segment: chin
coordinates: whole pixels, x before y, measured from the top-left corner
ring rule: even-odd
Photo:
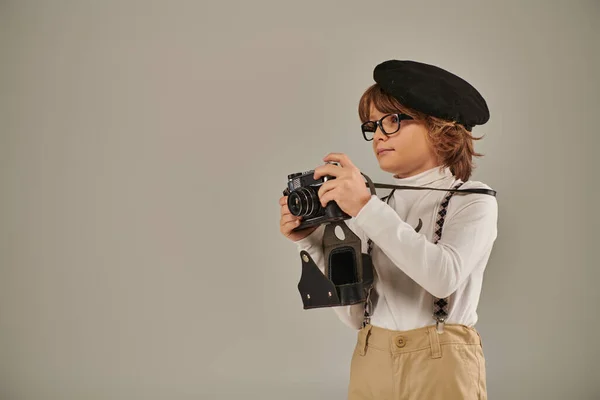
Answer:
[[[386,172],[394,174],[398,171],[399,167],[399,163],[394,163],[389,160],[378,160],[379,162],[380,169]]]

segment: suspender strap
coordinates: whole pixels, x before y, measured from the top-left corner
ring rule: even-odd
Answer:
[[[444,324],[449,314],[449,298],[434,298],[433,307],[433,316],[436,321],[436,325],[438,333],[443,333]],[[433,243],[437,244],[441,238],[449,201],[455,192],[448,192],[441,204],[438,213],[433,239]],[[463,182],[459,182],[453,187],[456,189],[463,185]]]
[[[375,284],[375,278],[376,272],[374,264],[373,266],[373,274],[374,278],[372,284],[367,290],[365,305],[364,310],[364,314],[362,326],[363,328],[369,324],[370,324],[370,317],[372,314],[373,309],[373,305],[371,293],[374,288]],[[389,200],[392,198],[393,194],[396,189],[393,189],[388,195],[381,198],[382,201],[386,201],[387,204],[389,204]],[[367,252],[370,256],[373,248],[374,242],[370,239],[368,239],[368,248]]]
[[[372,313],[373,309],[372,297],[371,293],[374,288],[375,284],[375,280],[376,272],[374,264],[373,266],[373,280],[371,284],[367,289],[366,297],[364,305],[364,310],[362,328],[366,327],[370,322],[370,317]],[[374,242],[370,239],[368,239],[368,248],[367,252],[370,257],[373,247]]]

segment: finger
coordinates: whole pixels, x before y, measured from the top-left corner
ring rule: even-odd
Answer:
[[[288,196],[282,196],[279,201],[281,214],[282,215],[290,213],[290,211],[287,204],[287,200]]]
[[[338,187],[333,189],[328,191],[321,197],[320,198],[321,205],[324,207],[331,201],[336,201],[340,191],[339,191]]]
[[[318,197],[320,198],[325,195],[328,191],[332,190],[338,187],[343,181],[342,181],[338,179],[334,179],[336,180],[331,180],[326,182],[322,184],[317,193]]]
[[[319,179],[324,176],[328,175],[333,176],[337,178],[343,174],[344,172],[340,166],[330,164],[326,164],[315,168],[313,176],[314,179]]]
[[[292,231],[292,230],[300,225],[300,221],[298,220],[296,221],[290,221],[285,223],[281,225],[281,232],[285,234],[285,235],[289,235]]]
[[[289,222],[299,221],[302,219],[299,217],[295,216],[291,214],[285,214],[287,215],[282,215],[280,219],[280,224],[282,225]]]
[[[354,167],[354,165],[346,154],[342,153],[330,153],[322,159],[325,162],[338,162],[343,168],[350,167]]]

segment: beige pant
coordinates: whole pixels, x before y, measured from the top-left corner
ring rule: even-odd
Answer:
[[[350,379],[348,400],[374,399],[381,400],[446,400],[463,399],[486,400],[486,372],[481,340],[477,330],[462,325],[446,324],[443,333],[438,333],[434,326],[407,331],[392,331],[368,325],[359,331],[358,338],[351,363]]]

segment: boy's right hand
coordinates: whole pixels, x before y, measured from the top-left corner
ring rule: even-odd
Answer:
[[[303,239],[309,235],[316,230],[318,226],[316,226],[300,230],[301,231],[291,231],[299,225],[301,221],[301,217],[298,217],[291,214],[287,205],[287,196],[282,196],[279,201],[281,207],[280,230],[283,235],[293,241],[297,241]]]

